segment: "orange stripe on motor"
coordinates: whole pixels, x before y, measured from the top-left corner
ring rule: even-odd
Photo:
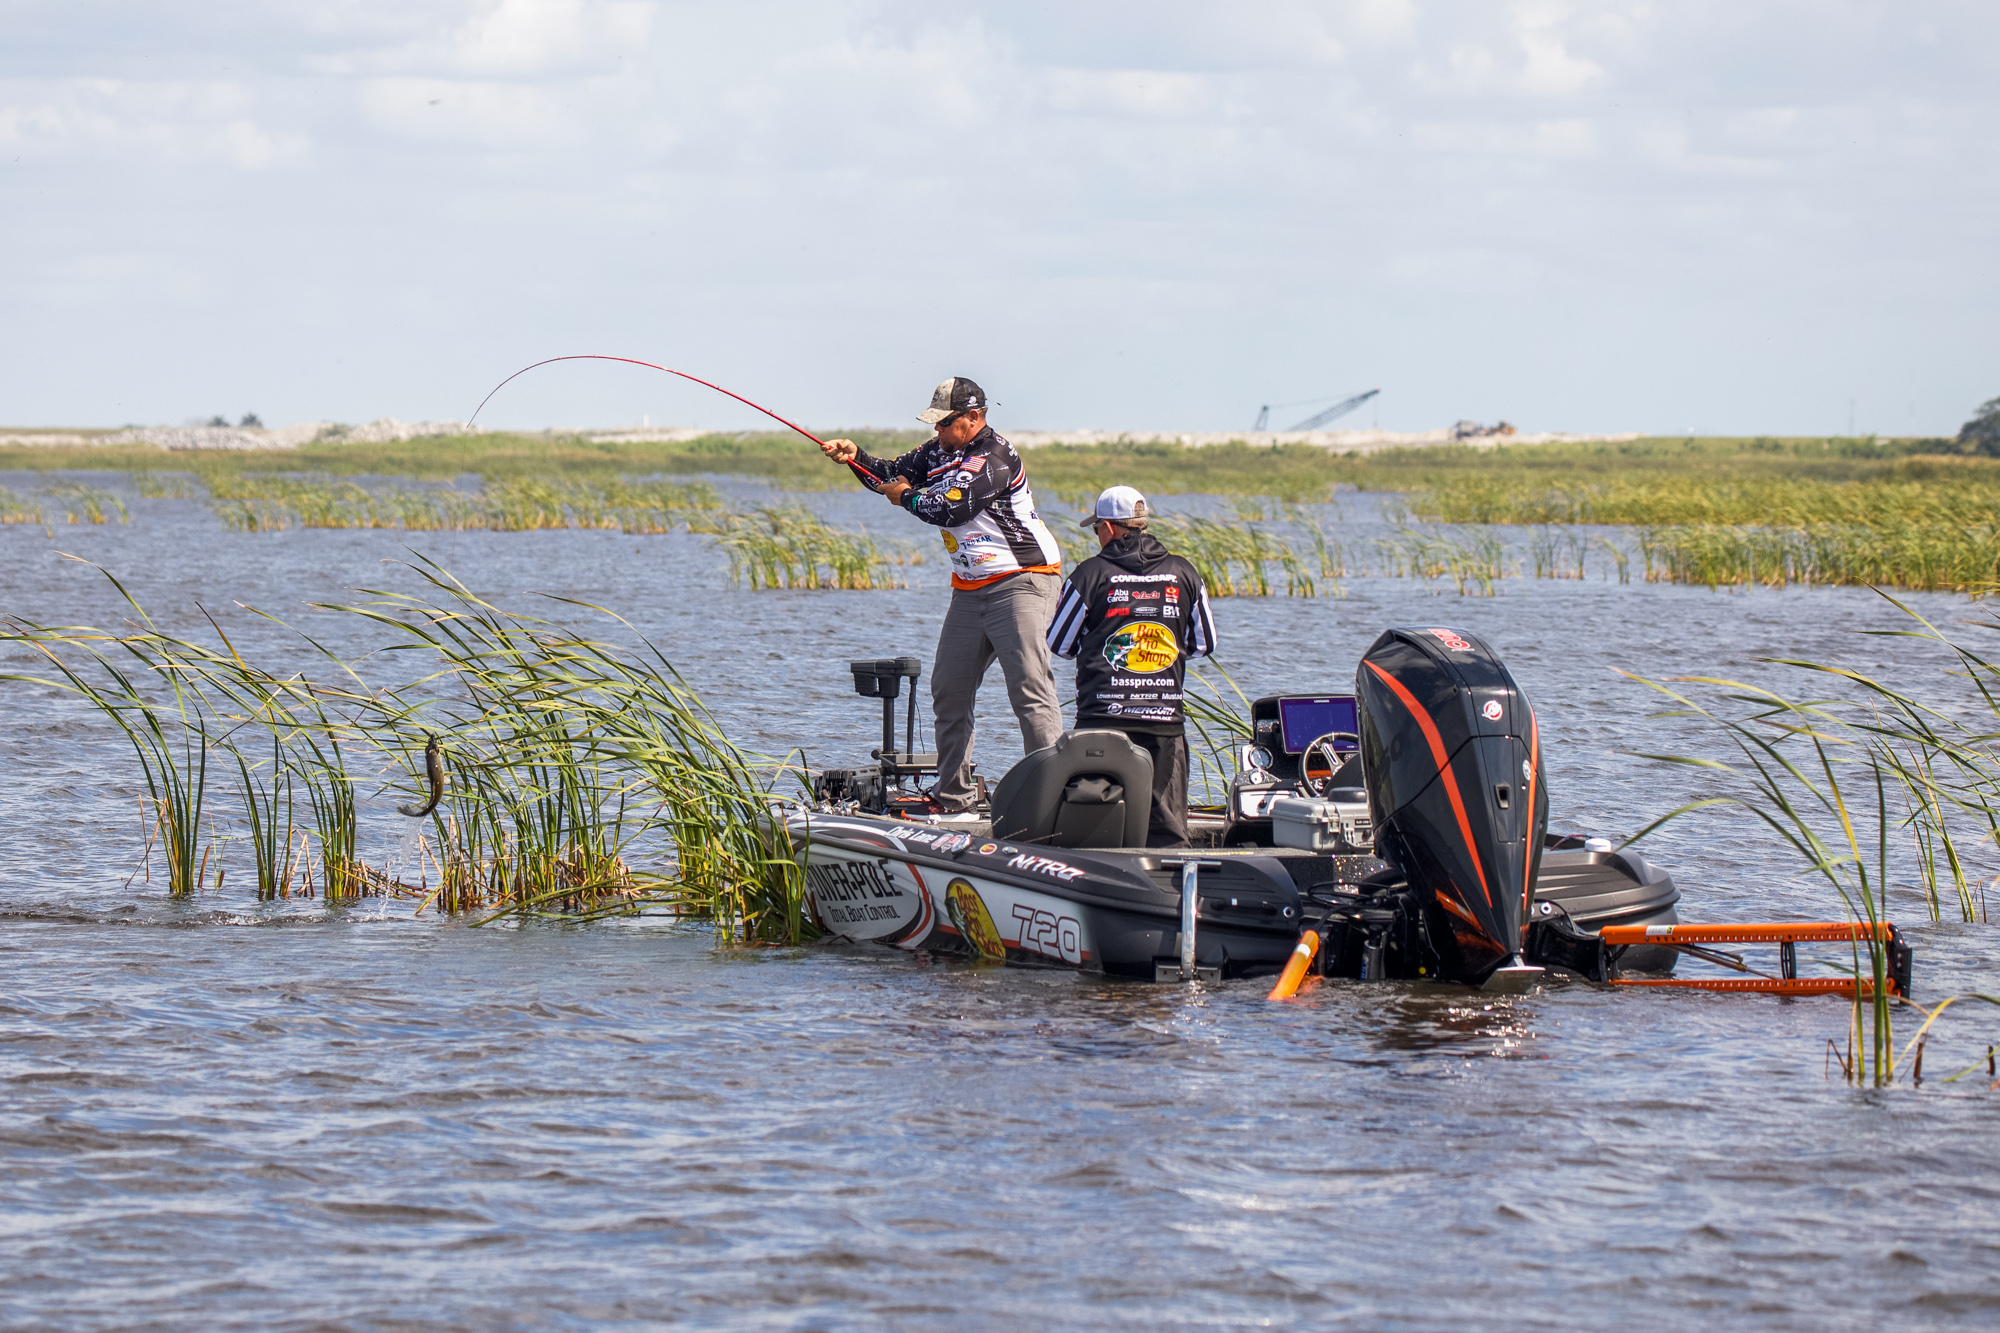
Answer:
[[[1533,860],[1536,849],[1534,832],[1535,788],[1539,778],[1539,747],[1538,722],[1531,706],[1528,706],[1530,718],[1530,751],[1528,780],[1525,795],[1524,817],[1526,826],[1524,846],[1522,925],[1524,936],[1532,915],[1532,903],[1534,888],[1532,876]]]
[[[1469,854],[1474,864],[1481,888],[1490,908],[1493,903],[1470,827],[1468,816],[1436,726],[1428,714],[1409,691],[1374,662],[1364,663],[1393,690],[1411,711],[1423,731],[1445,783],[1450,801]]]

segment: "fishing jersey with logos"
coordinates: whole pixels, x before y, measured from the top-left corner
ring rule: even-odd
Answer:
[[[950,559],[954,589],[974,589],[1024,571],[1060,573],[1061,551],[1053,535],[1038,516],[1023,461],[1005,438],[986,426],[960,451],[949,450],[936,438],[892,460],[881,460],[861,451],[854,462],[855,473],[869,488],[879,490],[896,476],[912,483],[902,505],[920,520],[939,528]]]
[[[1047,639],[1054,655],[1077,659],[1077,727],[1093,723],[1132,731],[1171,733],[1184,728],[1183,685],[1187,659],[1213,653],[1216,635],[1204,588],[1195,567],[1144,532],[1122,535],[1076,567],[1063,586]]]

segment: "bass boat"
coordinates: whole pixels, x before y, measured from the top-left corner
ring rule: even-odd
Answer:
[[[1014,963],[1085,969],[1143,980],[1229,979],[1280,973],[1311,935],[1316,973],[1370,980],[1421,979],[1516,991],[1554,968],[1599,981],[1670,975],[1682,950],[1652,941],[1677,922],[1678,890],[1667,871],[1603,838],[1551,833],[1543,750],[1535,710],[1495,652],[1473,633],[1401,627],[1384,632],[1361,659],[1352,692],[1258,698],[1223,807],[1192,812],[1190,848],[1147,848],[1152,760],[1117,730],[1074,730],[1014,765],[967,817],[915,816],[914,781],[936,772],[937,757],[895,747],[895,705],[908,681],[908,731],[914,733],[916,658],[851,662],[857,693],[883,703],[883,741],[871,765],[816,773],[813,801],[784,815],[806,858],[807,907],[829,934],[898,948]]]

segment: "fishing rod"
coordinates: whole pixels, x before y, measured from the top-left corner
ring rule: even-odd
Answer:
[[[680,377],[730,397],[773,419],[824,448],[827,442],[793,422],[739,394],[688,373],[636,359],[601,354],[578,354],[547,358],[524,367],[505,378],[484,397],[467,422],[469,427],[491,398],[515,378],[541,366],[571,360],[601,360],[636,365]],[[853,460],[847,460],[847,466],[879,490],[885,480]]]

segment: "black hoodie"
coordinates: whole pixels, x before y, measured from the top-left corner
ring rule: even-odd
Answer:
[[[1077,726],[1092,724],[1142,732],[1173,733],[1184,728],[1183,687],[1186,660],[1214,652],[1215,631],[1203,585],[1194,567],[1145,532],[1122,534],[1076,568],[1064,584],[1047,640],[1054,655],[1077,659]]]

